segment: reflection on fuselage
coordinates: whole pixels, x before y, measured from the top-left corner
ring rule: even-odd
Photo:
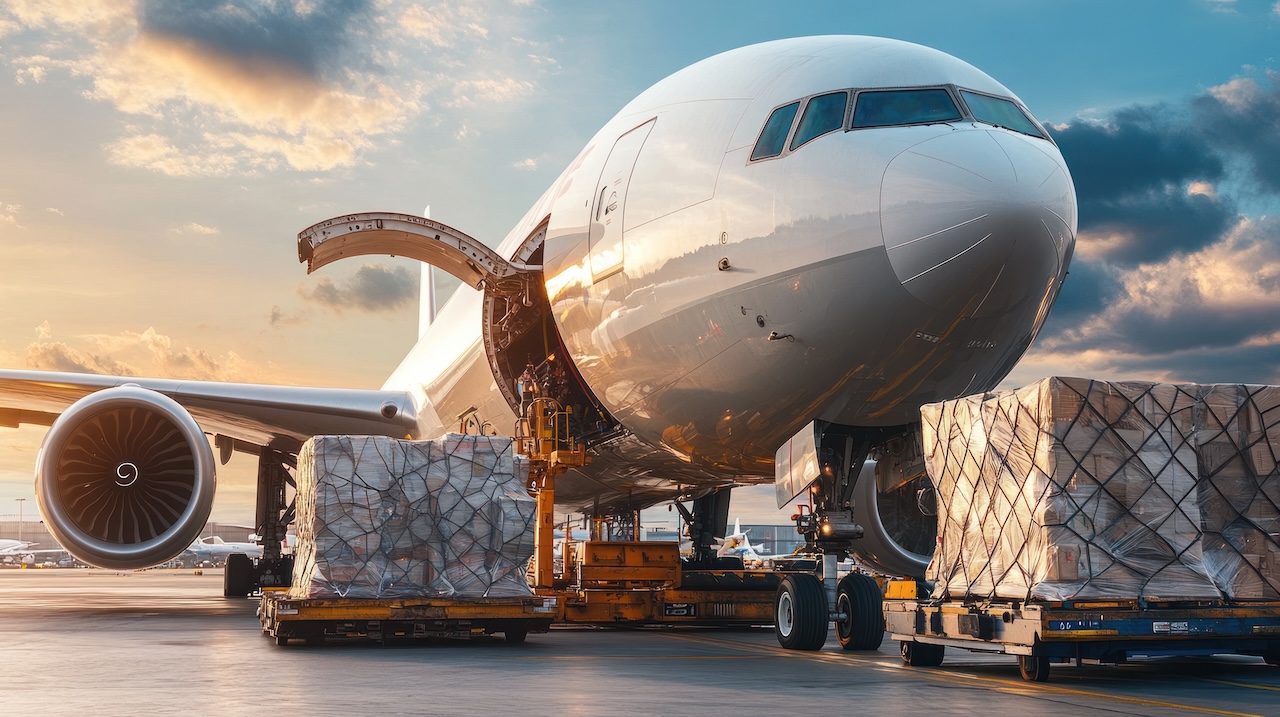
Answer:
[[[1070,177],[1056,146],[1039,132],[1015,95],[980,71],[950,56],[919,46],[877,38],[823,37],[765,43],[711,58],[662,81],[628,105],[600,131],[499,248],[510,257],[541,223],[548,222],[542,253],[549,310],[567,351],[590,391],[625,431],[598,449],[599,459],[580,479],[582,497],[607,489],[650,503],[695,485],[771,479],[774,450],[813,418],[857,426],[891,426],[917,422],[920,404],[993,388],[1021,357],[1048,314],[1069,262],[1076,230],[1076,203]],[[472,405],[499,431],[513,424],[514,414],[493,384],[478,338],[481,303],[474,294],[457,296],[387,385],[415,389],[435,410],[424,410],[424,434],[452,428],[448,420]],[[901,126],[854,128],[860,97],[875,97],[880,118],[897,116]],[[574,501],[574,477],[564,481],[566,500]],[[988,106],[1005,103],[1003,122]],[[977,111],[969,95],[991,101]]]

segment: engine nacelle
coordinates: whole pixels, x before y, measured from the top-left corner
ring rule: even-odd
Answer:
[[[121,386],[95,392],[74,403],[55,421],[44,440],[37,459],[35,481],[38,504],[51,534],[76,558],[88,564],[110,569],[138,569],[163,563],[181,554],[200,534],[210,514],[215,490],[214,456],[202,429],[182,406],[167,396],[136,386]]]
[[[922,578],[933,554],[937,534],[936,511],[933,490],[928,478],[924,476],[898,484],[885,491],[880,490],[881,481],[877,481],[876,460],[864,463],[854,490],[853,520],[864,528],[864,537],[852,542],[852,552],[861,564],[887,575]]]

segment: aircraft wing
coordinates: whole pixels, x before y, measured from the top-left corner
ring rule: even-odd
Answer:
[[[161,393],[185,406],[207,434],[221,435],[257,446],[268,446],[286,451],[296,451],[309,436],[328,434],[382,434],[401,438],[417,431],[417,404],[408,392],[393,391],[302,387],[126,377],[70,373],[0,369],[0,426],[15,427],[21,423],[51,425],[58,415],[79,399],[98,390],[130,384]]]

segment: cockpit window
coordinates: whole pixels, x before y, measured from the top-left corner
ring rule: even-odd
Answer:
[[[784,150],[786,139],[799,106],[799,101],[775,109],[767,121],[749,159],[756,160],[777,156]]]
[[[853,128],[864,128],[955,121],[961,119],[961,113],[947,91],[941,88],[904,90],[864,91],[858,94],[852,122]]]
[[[848,92],[841,91],[813,97],[808,102],[790,146],[791,151],[826,133],[843,128],[845,113],[848,102]]]
[[[1044,134],[1034,122],[1012,101],[987,95],[961,90],[961,94],[976,120],[1026,134],[1042,138]]]

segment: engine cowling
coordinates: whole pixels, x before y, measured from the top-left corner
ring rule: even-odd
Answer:
[[[864,463],[854,490],[853,521],[864,528],[864,537],[853,542],[853,554],[861,564],[883,574],[908,577],[923,578],[935,547],[937,528],[933,489],[926,475],[900,483],[882,492],[876,473],[877,462],[868,460]]]
[[[210,515],[215,489],[214,455],[201,428],[181,404],[162,394],[136,386],[121,386],[98,391],[72,404],[53,424],[40,447],[35,476],[37,500],[47,526],[58,542],[76,558],[88,564],[111,569],[138,569],[166,562],[182,553],[199,535]]]

